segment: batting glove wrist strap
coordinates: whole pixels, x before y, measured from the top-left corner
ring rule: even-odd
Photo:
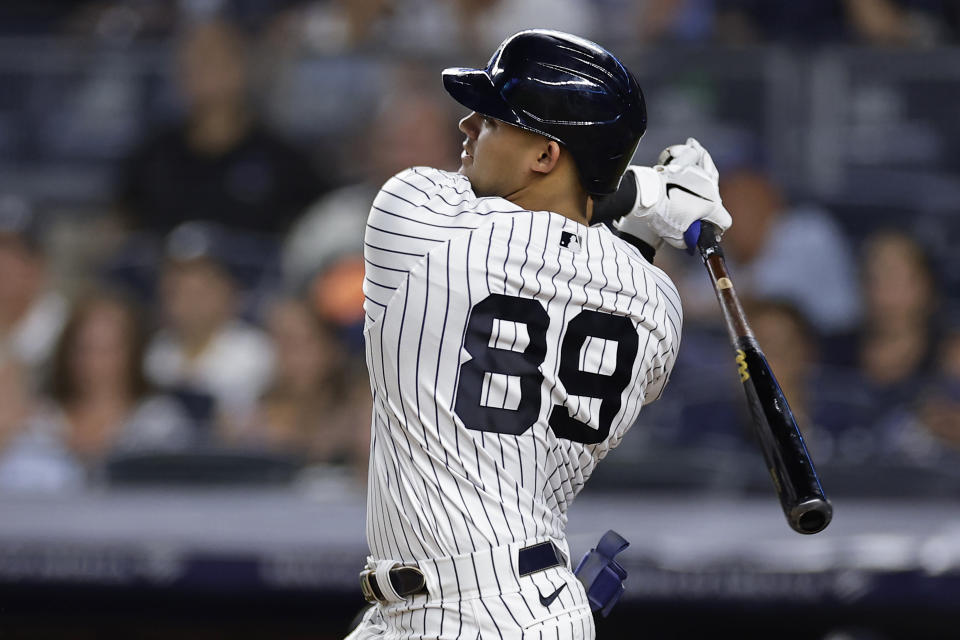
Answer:
[[[601,539],[596,548],[585,554],[575,570],[575,574],[584,586],[592,611],[600,611],[605,618],[624,593],[625,587],[623,582],[627,575],[626,570],[613,558],[630,544],[627,540],[610,529]]]
[[[656,205],[665,199],[663,179],[654,167],[630,166],[624,178],[631,178],[636,185],[636,197],[632,207],[628,214],[614,223],[617,230],[639,239],[657,250],[663,245],[663,237],[652,223]]]

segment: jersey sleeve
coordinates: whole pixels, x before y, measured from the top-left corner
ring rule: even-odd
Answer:
[[[374,199],[367,222],[364,241],[365,274],[364,285],[364,306],[368,324],[379,318],[393,294],[402,284],[410,270],[430,252],[458,235],[476,228],[491,220],[490,216],[503,213],[513,213],[523,210],[502,198],[477,198],[466,176],[426,167],[414,167],[401,172],[386,182]]]
[[[654,365],[650,372],[644,398],[643,405],[649,404],[660,398],[667,384],[677,357],[682,331],[682,309],[679,295],[674,285],[663,273],[656,269],[650,269],[657,272],[650,278],[655,284],[655,289],[662,315],[660,320],[666,338],[659,341],[653,361]]]

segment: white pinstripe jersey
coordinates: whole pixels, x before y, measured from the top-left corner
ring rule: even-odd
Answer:
[[[678,294],[667,276],[604,226],[587,227],[553,212],[525,210],[500,197],[476,197],[466,176],[418,166],[400,173],[385,184],[372,205],[365,236],[365,320],[366,355],[374,400],[366,533],[373,558],[413,562],[536,538],[563,539],[568,507],[605,454],[616,445],[636,419],[642,405],[659,397],[673,364],[679,343],[682,316]]]

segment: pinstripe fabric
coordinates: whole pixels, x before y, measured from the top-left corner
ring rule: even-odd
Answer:
[[[374,399],[368,496],[367,536],[372,558],[420,564],[513,544],[549,539],[563,547],[567,508],[590,476],[597,462],[618,444],[644,404],[660,396],[678,349],[682,315],[677,292],[667,276],[602,226],[586,227],[552,212],[524,210],[501,198],[476,198],[464,176],[418,166],[388,180],[372,205],[365,238],[366,357]],[[383,623],[396,638],[451,637],[481,637],[512,637],[526,626],[543,629],[545,637],[593,638],[592,625],[582,588],[567,568],[555,568],[520,580],[513,569],[488,570],[460,563],[443,584],[446,591],[456,591],[453,585],[489,581],[496,596],[461,601],[458,593],[437,593],[378,609],[366,624],[368,631]],[[542,325],[493,316],[488,344],[479,346],[496,354],[521,354],[541,336],[545,344],[538,369],[539,388],[523,387],[521,376],[492,372],[460,380],[473,356],[466,347],[472,309],[487,298],[496,297],[543,317]],[[569,393],[560,376],[561,359],[576,371],[608,377],[615,367],[628,367],[617,411],[609,419],[609,436],[593,445],[557,436],[551,425],[551,411],[561,411],[594,431],[600,426],[603,399]],[[476,390],[480,405],[515,412],[540,407],[529,428],[517,434],[466,427],[476,418],[457,415],[457,394],[481,379]],[[617,355],[632,341],[587,334],[578,353],[563,354],[568,325],[587,311],[627,318],[638,353],[622,365]],[[544,611],[535,593],[548,594],[567,582],[549,613],[549,630],[539,621]]]

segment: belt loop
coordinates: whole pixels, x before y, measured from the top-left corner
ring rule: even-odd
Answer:
[[[361,591],[364,599],[371,603],[380,602],[385,604],[373,589],[371,578],[374,574],[369,570],[365,570],[360,573],[359,579],[360,581]]]
[[[388,602],[400,602],[404,600],[396,591],[391,579],[390,571],[400,564],[399,562],[380,562],[376,568],[375,573],[377,584],[383,595],[383,599]]]

